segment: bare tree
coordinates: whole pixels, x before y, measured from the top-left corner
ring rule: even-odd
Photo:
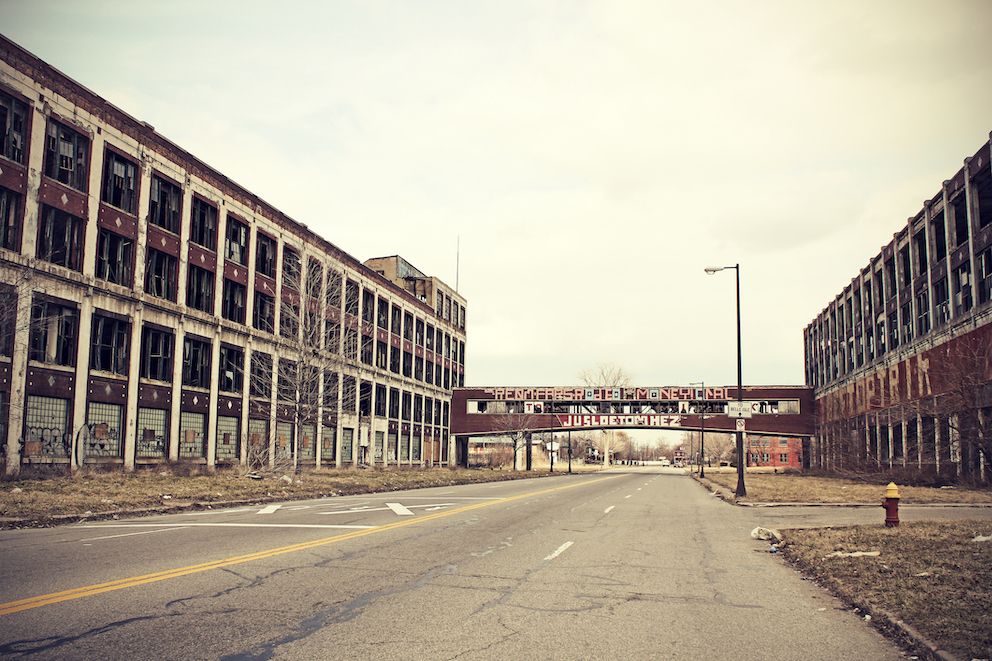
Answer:
[[[624,388],[630,387],[631,383],[630,377],[621,367],[607,363],[600,363],[595,368],[583,370],[578,377],[586,387]],[[614,443],[617,431],[613,430],[606,430],[602,436],[603,448],[602,453],[604,466],[609,466],[611,452],[610,448]]]
[[[525,449],[530,437],[528,430],[538,425],[538,419],[535,415],[523,412],[517,412],[505,411],[491,416],[493,431],[501,432],[500,435],[508,439],[512,447],[513,455],[513,471],[519,470],[519,458],[520,450]]]

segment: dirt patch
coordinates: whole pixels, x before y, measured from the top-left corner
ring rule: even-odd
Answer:
[[[140,511],[159,511],[217,503],[260,502],[379,492],[549,476],[547,471],[520,472],[480,470],[453,470],[441,468],[418,470],[404,469],[323,470],[288,476],[276,475],[254,480],[233,472],[194,476],[177,476],[168,472],[90,473],[49,479],[8,481],[0,483],[0,527],[31,525],[49,525],[63,520],[84,517],[97,518]]]
[[[992,610],[988,606],[992,598],[992,541],[973,541],[992,534],[992,523],[984,521],[907,523],[897,528],[869,526],[784,531],[783,555],[805,574],[812,577],[844,600],[873,616],[873,622],[884,628],[890,618],[903,621],[942,649],[964,658],[992,658]],[[848,556],[844,554],[878,551],[878,555]]]
[[[884,485],[866,483],[848,479],[806,476],[795,474],[748,473],[745,478],[747,496],[741,500],[745,502],[768,502],[772,503],[791,502],[841,503],[880,503],[885,491]],[[940,503],[954,503],[973,504],[992,503],[992,491],[962,488],[947,489],[943,488],[905,486],[899,485],[901,504]],[[737,481],[736,473],[706,471],[706,478],[734,492]]]

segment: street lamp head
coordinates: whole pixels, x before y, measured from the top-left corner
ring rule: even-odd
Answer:
[[[713,274],[723,270],[727,267],[708,267],[704,269],[707,274]]]

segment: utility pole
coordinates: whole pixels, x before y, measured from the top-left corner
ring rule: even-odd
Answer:
[[[572,475],[572,449],[571,434],[570,429],[567,433],[568,443],[568,473]]]

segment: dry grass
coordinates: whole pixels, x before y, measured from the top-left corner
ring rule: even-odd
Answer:
[[[828,503],[879,503],[884,495],[885,485],[871,484],[845,479],[783,474],[753,473],[749,471],[745,478],[747,494],[743,502],[805,502]],[[946,489],[930,487],[899,486],[902,504],[926,503],[992,503],[992,491],[962,488]],[[736,488],[736,473],[706,471],[706,478],[732,491]]]
[[[855,605],[884,609],[915,628],[941,648],[965,658],[992,658],[992,561],[992,541],[974,542],[976,535],[992,535],[992,521],[955,521],[905,524],[897,528],[866,526],[838,529],[789,530],[785,535],[784,555],[805,573],[814,577],[844,599]],[[833,551],[851,552],[880,550],[879,557],[841,558],[824,558]]]
[[[269,476],[261,480],[252,480],[233,472],[208,475],[181,477],[164,472],[108,473],[93,473],[47,479],[0,482],[0,525],[10,525],[26,519],[38,523],[51,522],[55,517],[76,516],[102,516],[136,510],[174,508],[199,504],[300,499],[326,496],[395,491],[405,489],[496,481],[546,476],[549,472],[537,470],[530,473],[509,471],[453,470],[440,468],[419,470],[378,469],[358,470],[323,470],[304,473],[287,482],[279,476]]]

